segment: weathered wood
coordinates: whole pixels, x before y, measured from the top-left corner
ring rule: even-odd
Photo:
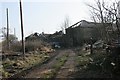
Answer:
[[[7,48],[9,51],[9,25],[8,12],[8,8],[6,9],[7,17],[7,39],[6,37],[7,41]]]
[[[22,46],[23,58],[25,54],[25,46],[24,39],[24,35],[23,24],[23,20],[22,9],[22,5],[21,0],[20,0],[19,4],[20,2],[20,12],[21,24],[21,29],[22,41]]]

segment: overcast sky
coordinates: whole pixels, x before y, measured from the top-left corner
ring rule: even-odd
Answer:
[[[41,32],[50,33],[54,33],[55,31],[59,31],[61,29],[60,27],[62,24],[66,16],[68,16],[70,21],[70,23],[71,25],[81,20],[85,20],[90,21],[90,15],[89,11],[90,9],[84,4],[87,3],[93,3],[94,0],[24,0],[24,3],[23,0],[22,1],[23,13],[24,29],[25,37],[31,34],[32,33],[36,32],[41,33]],[[21,38],[21,32],[20,23],[19,0],[1,0],[0,5],[0,15],[2,15],[0,19],[0,26],[2,27],[6,27],[6,8],[10,9],[9,10],[9,20],[10,32],[13,33],[15,27],[16,31],[16,35],[20,40]]]

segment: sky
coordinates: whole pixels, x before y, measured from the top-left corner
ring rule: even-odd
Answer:
[[[64,21],[66,17],[68,17],[70,21],[70,25],[71,25],[81,20],[84,20],[91,21],[90,16],[89,8],[88,7],[85,3],[91,3],[95,0],[22,0],[23,17],[24,35],[25,37],[35,32],[42,33],[42,32],[50,34],[49,33],[53,34],[56,30],[57,31],[61,30],[61,26]],[[6,8],[10,9],[9,10],[9,21],[10,33],[14,33],[14,27],[15,29],[16,35],[20,41],[21,39],[21,30],[20,17],[19,4],[19,0],[0,0],[0,28],[5,27],[6,27]]]

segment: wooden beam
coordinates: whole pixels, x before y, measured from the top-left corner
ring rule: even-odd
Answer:
[[[21,25],[21,30],[22,42],[22,47],[23,57],[24,59],[25,53],[25,48],[24,35],[23,22],[23,20],[22,9],[22,5],[21,0],[19,1],[20,5],[20,13]]]
[[[9,21],[8,12],[8,8],[6,9],[7,17],[7,38],[6,36],[7,44],[7,48],[9,52]]]

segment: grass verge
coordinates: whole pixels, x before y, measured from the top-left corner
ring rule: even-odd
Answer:
[[[5,61],[1,61],[2,65],[1,67],[0,65],[0,72],[2,73],[2,77],[5,78],[7,78],[24,70],[37,64],[41,63],[47,59],[49,58],[49,54],[43,53],[38,53],[34,54],[35,53],[31,54],[27,54],[24,59],[23,61],[22,57],[17,58],[19,59],[15,59],[9,60],[11,59],[6,59]]]

